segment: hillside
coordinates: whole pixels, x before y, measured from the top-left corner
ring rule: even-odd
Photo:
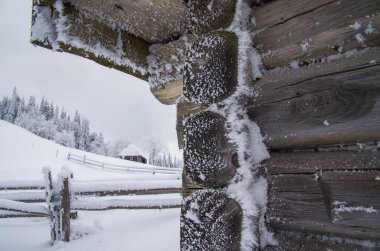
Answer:
[[[53,142],[39,137],[22,128],[1,120],[0,121],[0,181],[15,180],[38,180],[42,179],[42,175],[41,171],[44,166],[50,166],[54,174],[64,166],[66,166],[73,171],[75,179],[81,180],[116,179],[158,179],[173,178],[173,175],[155,175],[153,178],[152,175],[143,175],[130,174],[123,172],[108,171],[96,169],[72,162],[66,159],[69,153],[87,157],[94,160],[113,164],[134,167],[151,167],[153,166],[130,161],[98,155],[59,145]]]
[[[65,250],[70,251],[86,249],[90,251],[101,250],[179,250],[179,221],[180,209],[150,210],[118,210],[106,211],[78,211],[78,220],[72,220],[72,241],[68,243],[59,243],[50,247],[49,221],[45,218],[22,218],[0,219],[0,250],[6,250]],[[101,180],[130,180],[134,182],[148,182],[152,180],[169,180],[178,179],[177,175],[151,174],[129,174],[124,172],[108,171],[88,167],[67,160],[68,153],[83,155],[98,161],[129,166],[150,166],[132,162],[88,153],[62,146],[41,138],[15,125],[0,120],[0,184],[5,183],[23,181],[43,181],[43,176],[41,170],[43,166],[51,166],[54,178],[62,166],[66,166],[74,172],[74,180],[84,181]],[[155,198],[171,198],[180,199],[180,194],[172,194],[168,195],[156,195]],[[124,196],[128,199],[148,199],[154,195],[133,196]],[[0,196],[7,193],[7,191],[0,191]]]

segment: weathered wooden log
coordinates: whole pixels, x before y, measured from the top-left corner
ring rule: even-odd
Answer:
[[[265,75],[264,78],[254,84],[258,96],[254,98],[252,106],[248,107],[248,113],[251,119],[259,124],[262,134],[266,136],[266,144],[271,149],[308,148],[328,145],[366,143],[372,143],[380,140],[380,49],[375,47],[349,57],[327,63],[322,63],[291,70],[286,70]]]
[[[343,149],[339,151],[334,150],[318,152],[317,151],[309,152],[271,152],[271,158],[265,161],[261,164],[266,167],[268,174],[313,174],[320,171],[337,170],[368,170],[373,169],[380,170],[380,151],[346,151]]]
[[[61,180],[62,191],[61,189],[60,194],[60,219],[61,227],[60,225],[61,240],[66,242],[70,241],[70,231],[71,233],[70,224],[70,213],[71,209],[70,204],[71,196],[69,186],[69,177],[66,177]]]
[[[181,35],[185,27],[187,16],[187,9],[181,0],[161,0],[157,1],[143,0],[137,1],[133,0],[111,1],[75,0],[64,0],[80,9],[95,16],[97,19],[118,27],[150,43],[166,42]]]
[[[181,250],[240,250],[240,244],[242,224],[242,210],[239,204],[234,200],[230,198],[223,192],[215,190],[201,190],[186,198],[183,203],[181,211]]]
[[[187,48],[195,38],[192,36],[188,36],[164,45],[163,45],[156,49],[152,45],[151,49],[151,53],[148,57],[149,83],[153,94],[162,104],[174,104],[178,98],[182,95],[183,85],[183,70]]]
[[[189,30],[195,34],[200,34],[205,33],[222,28],[228,27],[231,23],[234,17],[236,5],[236,0],[192,0],[188,1],[189,15],[187,27]]]
[[[220,115],[210,112],[202,112],[186,118],[185,125],[184,163],[185,173],[197,184],[203,187],[219,187],[227,185],[230,180],[234,177],[238,164],[236,149],[232,144],[228,142],[228,137],[226,136],[225,119]]]
[[[149,53],[149,43],[128,33],[124,30],[103,23],[98,20],[86,12],[84,13],[69,4],[57,5],[49,5],[43,6],[35,4],[33,10],[33,16],[31,42],[36,45],[51,49],[58,51],[62,51],[90,59],[104,66],[117,69],[118,70],[135,76],[147,81],[147,62],[146,58]]]
[[[238,46],[238,40],[235,34],[231,32],[221,31],[217,31],[200,36],[189,48],[186,58],[184,74],[184,96],[194,103],[199,103],[208,104],[218,102],[226,98],[233,93],[237,84],[237,68]]]
[[[310,61],[315,61],[320,59],[337,53],[370,46],[378,46],[380,43],[380,33],[376,31],[380,25],[380,14],[379,16],[380,4],[376,1],[367,0],[358,2],[354,0],[336,1],[327,0],[309,1],[272,1],[258,8],[254,13],[257,29],[262,31],[258,33],[253,41],[254,45],[262,55],[262,59],[265,66],[270,69],[278,67],[288,66],[294,61],[300,61],[295,64],[306,64]]]
[[[316,250],[314,251],[324,250],[345,251],[349,250],[364,251],[377,251],[380,245],[374,242],[365,241],[367,242],[360,241],[353,239],[342,238],[338,238],[334,236],[316,235],[312,235],[308,233],[299,233],[287,231],[280,231],[275,237],[278,241],[278,246],[268,246],[262,249],[264,251],[285,251],[290,250],[307,251]]]
[[[267,215],[267,219],[270,226],[277,229],[313,233],[325,235],[333,235],[344,237],[359,239],[380,241],[380,216],[378,212],[380,209],[380,192],[379,171],[353,171],[335,172],[323,171],[322,173],[307,175],[294,175],[290,174],[269,176],[269,197]]]

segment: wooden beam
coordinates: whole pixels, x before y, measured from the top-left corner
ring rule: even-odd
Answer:
[[[79,9],[96,17],[96,19],[126,31],[131,34],[150,43],[166,42],[180,36],[184,30],[186,23],[187,13],[187,9],[182,0],[160,0],[156,1],[144,0],[118,0],[104,1],[82,0],[64,0],[64,2],[69,3]]]
[[[63,6],[51,5],[42,6],[38,5],[34,5],[33,12],[32,37],[32,43],[49,49],[66,52],[92,60],[104,66],[116,69],[123,72],[133,75],[147,81],[147,62],[146,58],[149,53],[149,48],[150,44],[141,39],[136,37],[121,29],[106,25],[87,13],[83,13],[71,5],[67,4],[63,4]],[[41,31],[42,27],[47,30]]]
[[[278,67],[288,66],[293,61],[299,60],[300,65],[323,58],[336,53],[348,51],[353,49],[379,45],[380,41],[380,33],[376,31],[380,26],[380,5],[377,1],[367,0],[358,2],[354,0],[336,1],[327,0],[309,1],[295,1],[288,0],[284,1],[272,1],[258,8],[253,14],[254,14],[258,30],[254,40],[254,46],[262,55],[263,62],[266,67],[270,69]]]
[[[380,241],[380,214],[376,213],[380,208],[380,203],[379,192],[380,182],[376,179],[380,175],[380,171],[354,172],[346,172],[323,172],[321,176],[311,175],[277,175],[269,176],[269,183],[267,219],[270,226],[276,229],[303,232],[326,235],[331,235],[359,239]],[[343,215],[337,214],[339,207]],[[335,212],[334,219],[330,216]]]
[[[292,70],[286,70],[265,75],[263,79],[253,84],[259,96],[252,101],[252,105],[248,107],[248,113],[251,119],[259,124],[262,134],[266,136],[266,144],[271,149],[308,148],[321,146],[343,144],[372,143],[380,140],[380,51],[378,47],[368,49],[351,57],[343,58],[334,62],[316,64]]]
[[[360,251],[376,251],[379,247],[379,243],[366,241],[367,246],[361,241],[353,239],[342,238],[338,238],[335,236],[315,235],[311,235],[308,233],[303,233],[287,231],[278,231],[275,237],[278,241],[278,246],[267,246],[261,250],[266,251],[282,251],[287,250],[310,251],[328,250],[341,251],[353,250]]]
[[[346,151],[342,149],[342,150],[315,152],[316,151],[300,152],[271,152],[271,158],[263,162],[263,166],[267,168],[268,174],[274,175],[275,174],[313,174],[321,171],[334,170],[380,170],[380,151]]]

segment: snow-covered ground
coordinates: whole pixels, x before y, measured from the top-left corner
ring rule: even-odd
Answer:
[[[50,238],[49,222],[44,218],[26,218],[0,219],[0,250],[88,250],[175,250],[179,250],[179,209],[164,209],[162,210],[119,210],[97,211],[93,212],[81,211],[77,220],[72,220],[73,230],[73,237],[77,236],[81,237],[68,243],[59,243],[54,246],[49,245]],[[54,178],[62,166],[67,166],[74,174],[74,180],[82,182],[83,181],[114,180],[114,181],[129,180],[133,183],[137,181],[145,182],[157,180],[162,181],[168,180],[171,182],[177,179],[179,175],[151,174],[132,174],[124,172],[102,170],[81,165],[67,160],[68,153],[83,155],[95,160],[118,165],[127,165],[136,166],[141,164],[133,162],[88,153],[58,145],[53,142],[43,139],[19,127],[0,120],[0,184],[24,181],[43,181],[42,167],[51,166]],[[180,195],[158,195],[164,198],[179,198]],[[128,196],[132,199],[138,198],[140,196]]]

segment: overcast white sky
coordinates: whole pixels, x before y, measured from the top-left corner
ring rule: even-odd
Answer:
[[[177,138],[175,128],[175,106],[169,106],[163,105],[156,100],[149,90],[148,83],[123,73],[99,65],[89,60],[76,56],[64,53],[53,52],[49,50],[34,46],[29,43],[30,37],[31,7],[32,0],[0,0],[0,97],[10,96],[15,85],[19,94],[26,97],[34,94],[38,100],[43,96],[47,97],[49,101],[53,100],[55,105],[63,106],[71,115],[77,110],[85,117],[90,120],[91,131],[102,132],[106,139],[114,140],[126,138],[141,146],[142,139],[152,136],[163,139],[169,143],[169,148],[171,152],[178,154]]]

